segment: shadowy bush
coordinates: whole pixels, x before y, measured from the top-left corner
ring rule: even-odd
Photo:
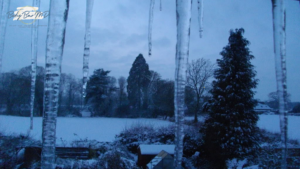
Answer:
[[[129,128],[127,128],[120,133],[120,134],[116,136],[116,141],[126,146],[130,152],[137,154],[137,149],[140,144],[174,144],[175,134],[175,126],[171,126],[165,127],[154,128],[154,126],[145,124],[139,124],[141,123],[134,125]],[[192,126],[186,126],[185,128],[184,147],[184,151],[183,149],[184,155],[185,157],[189,157],[193,155],[197,151],[199,151],[199,148],[202,143],[201,140],[201,136],[199,132],[198,133],[198,129]]]
[[[40,145],[40,143],[31,139],[28,135],[13,135],[5,136],[4,134],[0,133],[0,168],[2,169],[6,169],[17,168],[23,163],[24,157],[24,147],[29,146],[36,145]]]

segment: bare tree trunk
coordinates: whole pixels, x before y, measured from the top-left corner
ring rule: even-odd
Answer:
[[[44,109],[43,120],[42,141],[41,169],[55,169],[55,154],[56,132],[56,121],[59,99],[59,93],[61,70],[61,63],[65,38],[65,30],[69,4],[69,0],[50,0],[50,11],[48,23],[47,43],[46,52],[46,72],[45,76],[44,97]]]
[[[175,137],[175,154],[174,167],[177,169],[183,168],[181,167],[183,152],[183,146],[184,130],[183,126],[184,118],[185,104],[184,100],[185,96],[186,74],[186,70],[188,62],[189,48],[190,30],[191,14],[192,0],[176,0],[176,5],[177,27],[177,35],[176,54],[176,58],[175,81],[175,95],[174,99],[175,109],[175,122],[176,126]]]
[[[285,9],[284,0],[272,0],[273,21],[274,37],[274,42],[275,64],[276,72],[277,86],[277,90],[279,102],[280,125],[281,133],[281,138],[282,156],[281,169],[287,169],[287,123],[288,125],[287,116],[287,109],[288,111],[287,102],[287,96],[286,73],[286,35],[285,31],[286,21],[286,13]]]
[[[198,121],[198,115],[199,109],[200,105],[199,107],[200,97],[198,93],[197,94],[197,100],[195,112],[194,121],[196,124]]]

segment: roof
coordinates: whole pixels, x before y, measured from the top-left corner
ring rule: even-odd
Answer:
[[[255,106],[254,110],[272,110],[269,106],[264,104],[258,103],[256,107]]]
[[[160,153],[163,150],[170,154],[174,154],[175,149],[175,145],[144,145],[142,144],[138,147],[140,148],[141,154],[151,154],[155,155]]]
[[[166,151],[162,150],[159,154],[152,159],[147,165],[148,168],[151,169],[154,167],[161,161],[166,157],[169,155],[169,158],[171,158],[170,156]]]

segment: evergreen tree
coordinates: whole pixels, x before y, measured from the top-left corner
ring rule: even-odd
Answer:
[[[117,89],[115,85],[116,80],[112,77],[108,76],[108,75],[110,71],[106,71],[102,69],[97,69],[90,78],[87,83],[85,102],[85,103],[89,105],[91,109],[92,113],[93,116],[97,115],[106,116],[111,112],[113,100],[112,98],[113,94]]]
[[[147,90],[150,80],[151,72],[150,74],[148,63],[147,65],[146,61],[141,53],[136,58],[129,73],[129,76],[127,80],[127,84],[128,99],[130,104],[133,108],[137,110],[146,109],[148,105],[147,102]]]
[[[253,66],[250,61],[254,57],[248,49],[249,41],[243,37],[244,30],[242,27],[241,29],[231,30],[228,44],[220,54],[222,55],[222,59],[218,59],[217,62],[219,68],[215,70],[214,75],[216,81],[213,81],[213,87],[211,91],[212,97],[210,104],[210,113],[209,118],[205,121],[204,134],[204,150],[207,157],[213,160],[215,165],[218,159],[218,164],[217,168],[224,168],[226,165],[226,160],[235,158],[240,159],[254,152],[257,147],[257,140],[256,133],[257,129],[256,124],[259,116],[252,110],[256,104],[256,100],[253,99],[254,93],[252,89],[256,88],[257,82],[258,81],[255,77],[256,73]]]

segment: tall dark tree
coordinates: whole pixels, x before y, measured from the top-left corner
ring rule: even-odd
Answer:
[[[141,53],[136,58],[129,73],[129,76],[127,80],[127,84],[128,99],[130,104],[133,108],[137,110],[146,109],[148,105],[147,102],[147,90],[150,80],[151,72],[150,74],[148,63],[147,65],[146,61]]]
[[[108,76],[108,75],[110,71],[106,71],[102,69],[97,69],[90,78],[87,83],[86,93],[85,102],[89,106],[93,116],[97,115],[98,116],[109,116],[109,112],[110,114],[112,110],[112,97],[113,93],[118,89],[115,87],[116,80],[112,77]]]
[[[215,81],[213,81],[211,93],[212,95],[209,118],[205,121],[204,138],[204,150],[207,157],[219,161],[217,168],[224,168],[226,165],[226,160],[235,158],[240,159],[253,152],[257,147],[257,140],[256,133],[257,129],[256,124],[258,120],[258,115],[252,110],[256,104],[256,100],[253,99],[254,93],[252,89],[256,88],[258,79],[255,79],[256,71],[254,71],[254,67],[251,63],[250,60],[254,58],[248,47],[249,41],[243,37],[244,30],[242,27],[241,29],[231,30],[228,44],[220,54],[222,55],[222,59],[218,59],[217,62],[218,67],[214,73]]]

